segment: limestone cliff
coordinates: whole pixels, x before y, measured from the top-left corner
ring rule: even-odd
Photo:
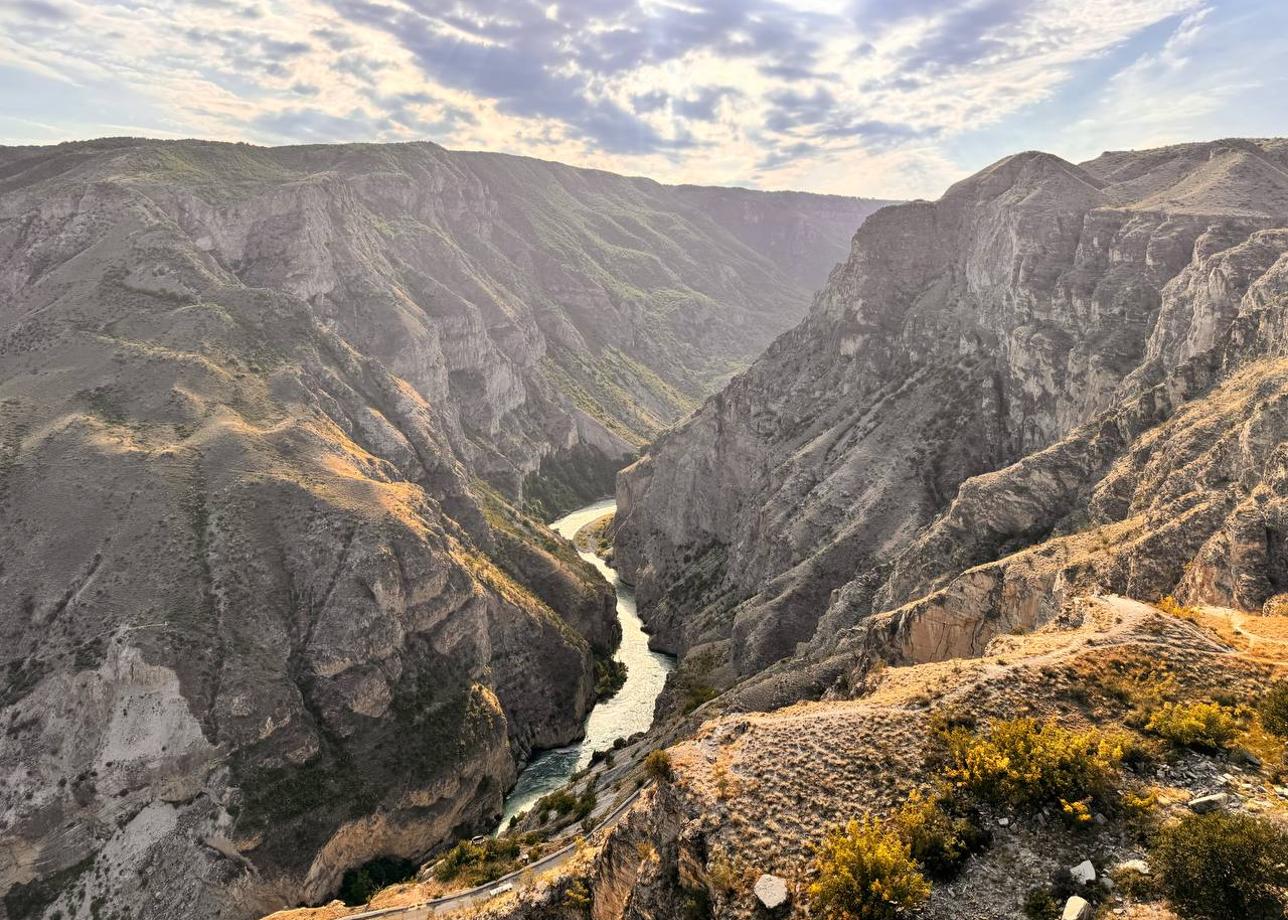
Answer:
[[[522,756],[575,738],[593,697],[592,652],[607,652],[618,638],[610,590],[563,542],[520,510],[534,481],[558,502],[568,498],[538,475],[543,462],[579,464],[600,474],[790,319],[783,309],[805,284],[665,186],[516,158],[450,153],[432,145],[260,149],[238,145],[120,140],[5,151],[0,160],[0,708],[0,894],[9,918],[98,915],[103,904],[131,917],[245,917],[330,895],[344,870],[382,854],[416,856],[494,816]]]
[[[777,340],[760,360],[619,476],[616,555],[662,645],[688,655],[687,676],[725,687],[795,654],[801,657],[742,687],[745,702],[764,706],[818,691],[855,663],[855,650],[913,661],[977,652],[997,632],[1041,622],[1068,595],[1098,589],[1151,597],[1174,591],[1188,599],[1256,608],[1285,587],[1283,537],[1285,298],[1288,288],[1288,142],[1233,140],[1101,156],[1079,166],[1039,152],[1015,155],[950,188],[941,200],[890,207],[868,219],[803,323]]]

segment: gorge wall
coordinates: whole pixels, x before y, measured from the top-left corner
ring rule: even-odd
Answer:
[[[1070,595],[1098,589],[1152,599],[1162,594],[1256,609],[1287,588],[1284,547],[1286,297],[1288,293],[1288,141],[1228,140],[1103,156],[1079,166],[1039,152],[1012,156],[953,186],[939,201],[891,206],[868,219],[803,322],[619,477],[616,556],[662,646],[687,656],[680,680],[730,687],[750,706],[776,705],[854,677],[876,656],[908,662],[977,653],[993,634],[1038,623]]]
[[[528,752],[574,739],[594,695],[592,665],[618,638],[610,589],[572,550],[522,509],[548,512],[600,487],[625,456],[793,321],[823,250],[840,250],[872,204],[846,199],[668,188],[651,182],[510,157],[452,153],[430,144],[262,149],[241,145],[123,140],[0,150],[0,661],[5,678],[0,707],[0,893],[9,918],[94,915],[240,917],[329,896],[344,870],[380,855],[419,856],[455,833],[484,826]]]

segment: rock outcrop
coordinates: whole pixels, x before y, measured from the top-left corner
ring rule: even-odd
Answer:
[[[869,218],[804,321],[619,477],[616,556],[662,646],[689,656],[679,677],[726,687],[742,679],[746,705],[770,705],[822,690],[861,655],[915,661],[978,653],[993,634],[1040,623],[1074,594],[1103,589],[1146,598],[1174,592],[1182,598],[1255,609],[1286,588],[1283,506],[1288,285],[1288,141],[1231,140],[1101,156],[1079,166],[1039,152],[1013,156],[952,187],[941,200],[890,207]]]
[[[576,499],[544,463],[607,476],[630,449],[789,321],[788,306],[806,283],[789,270],[793,221],[825,239],[848,206],[857,225],[864,204],[822,198],[827,218],[811,227],[808,198],[759,210],[746,192],[742,220],[784,218],[765,253],[671,188],[531,160],[447,152],[432,145],[261,149],[239,145],[121,140],[4,151],[0,161],[0,716],[0,892],[8,918],[99,915],[101,904],[129,917],[246,917],[331,896],[345,870],[381,855],[420,856],[458,832],[485,826],[528,752],[575,739],[594,694],[592,662],[618,639],[610,589],[563,541],[518,509]]]

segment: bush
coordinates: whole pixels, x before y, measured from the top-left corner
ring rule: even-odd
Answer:
[[[338,897],[348,906],[357,906],[365,904],[378,892],[388,886],[412,879],[415,875],[418,866],[414,862],[402,858],[385,856],[371,861],[358,868],[347,870],[343,876]]]
[[[580,795],[566,788],[557,790],[539,799],[534,806],[535,813],[542,816],[543,824],[549,812],[553,812],[560,818],[571,815],[575,821],[587,817],[597,804],[597,795],[589,783]]]
[[[1270,820],[1243,814],[1219,812],[1202,815],[1189,815],[1161,830],[1150,860],[1160,876],[1160,882],[1176,907],[1193,916],[1209,918],[1279,918],[1284,915],[1283,892],[1288,886],[1288,833]]]
[[[1260,703],[1260,715],[1262,724],[1266,731],[1281,738],[1288,737],[1288,680],[1282,680],[1274,683]]]
[[[818,847],[814,863],[816,878],[807,889],[812,915],[828,920],[885,920],[896,917],[901,910],[917,906],[929,897],[930,887],[912,858],[909,846],[894,833],[884,829],[871,817],[853,820],[843,827],[832,830]]]
[[[520,854],[520,845],[518,841],[510,838],[487,838],[480,842],[462,841],[450,850],[435,866],[434,875],[441,882],[460,881],[467,887],[483,884],[501,876],[516,868]]]
[[[1210,750],[1224,749],[1240,731],[1240,721],[1234,713],[1214,702],[1165,703],[1151,714],[1144,729],[1178,745]]]
[[[1061,906],[1051,891],[1045,888],[1039,887],[1030,890],[1026,895],[1023,905],[1024,916],[1032,920],[1053,920],[1060,914]]]
[[[957,875],[970,855],[981,850],[991,842],[991,834],[981,827],[975,816],[959,816],[950,814],[942,800],[923,797],[914,791],[908,801],[892,818],[892,828],[901,840],[908,845],[912,856],[929,877],[940,880],[948,880]]]
[[[1113,793],[1124,751],[1124,739],[1094,730],[1069,730],[1049,721],[1041,723],[1029,717],[993,723],[983,737],[958,730],[948,737],[949,761],[944,775],[951,786],[984,801],[1016,807],[1036,806],[1107,798]]]
[[[643,763],[645,771],[650,777],[659,782],[667,782],[673,778],[673,770],[670,756],[668,752],[662,749],[657,749],[647,755]]]

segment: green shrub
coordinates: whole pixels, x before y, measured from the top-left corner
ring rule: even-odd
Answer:
[[[415,876],[417,867],[415,863],[407,859],[385,856],[372,860],[360,867],[346,871],[342,879],[339,897],[347,906],[356,906],[366,904],[377,892],[390,885],[409,880]]]
[[[627,664],[616,659],[597,657],[594,664],[595,684],[595,692],[600,701],[608,699],[615,695],[625,684],[627,677]]]
[[[981,827],[975,816],[950,815],[945,801],[937,798],[926,798],[913,791],[906,804],[892,817],[892,830],[909,846],[911,855],[930,878],[947,881],[957,875],[970,855],[983,849],[991,840],[991,835]]]
[[[1284,914],[1283,892],[1288,886],[1288,832],[1269,820],[1244,814],[1219,812],[1202,815],[1189,815],[1162,829],[1152,852],[1151,863],[1157,870],[1161,884],[1175,906],[1187,915],[1215,920],[1222,918],[1281,918]]]
[[[1024,915],[1031,920],[1053,920],[1060,915],[1061,906],[1050,890],[1046,888],[1039,887],[1031,889],[1027,894],[1023,904]]]
[[[1282,680],[1274,683],[1263,698],[1259,707],[1261,722],[1266,731],[1281,738],[1288,737],[1288,680]]]
[[[955,729],[948,737],[949,758],[944,774],[951,787],[983,801],[1016,807],[1045,805],[1107,798],[1113,794],[1124,749],[1124,739],[1092,729],[1074,730],[1029,718],[994,722],[983,736]]]
[[[716,698],[719,694],[716,689],[706,684],[698,683],[692,683],[682,688],[682,712],[687,715],[706,703]]]
[[[669,782],[673,777],[673,770],[670,755],[666,750],[658,749],[647,755],[643,763],[645,771],[650,777],[659,782]]]
[[[816,877],[808,889],[811,915],[828,920],[888,920],[897,916],[901,910],[917,906],[929,897],[930,887],[911,855],[910,847],[895,832],[884,829],[873,818],[867,817],[831,831],[818,847],[814,862]]]
[[[557,790],[544,796],[536,802],[534,808],[536,815],[547,815],[552,812],[560,818],[570,816],[575,820],[583,819],[592,811],[597,803],[597,794],[588,784],[580,795],[566,788]]]
[[[489,838],[479,843],[461,841],[439,860],[434,869],[434,875],[439,881],[446,882],[458,881],[467,887],[483,884],[508,873],[517,867],[521,849],[518,841],[510,838]]]
[[[1153,712],[1145,725],[1145,729],[1177,745],[1209,750],[1221,750],[1228,746],[1242,727],[1236,714],[1216,703],[1210,702],[1181,702],[1164,704]]]

